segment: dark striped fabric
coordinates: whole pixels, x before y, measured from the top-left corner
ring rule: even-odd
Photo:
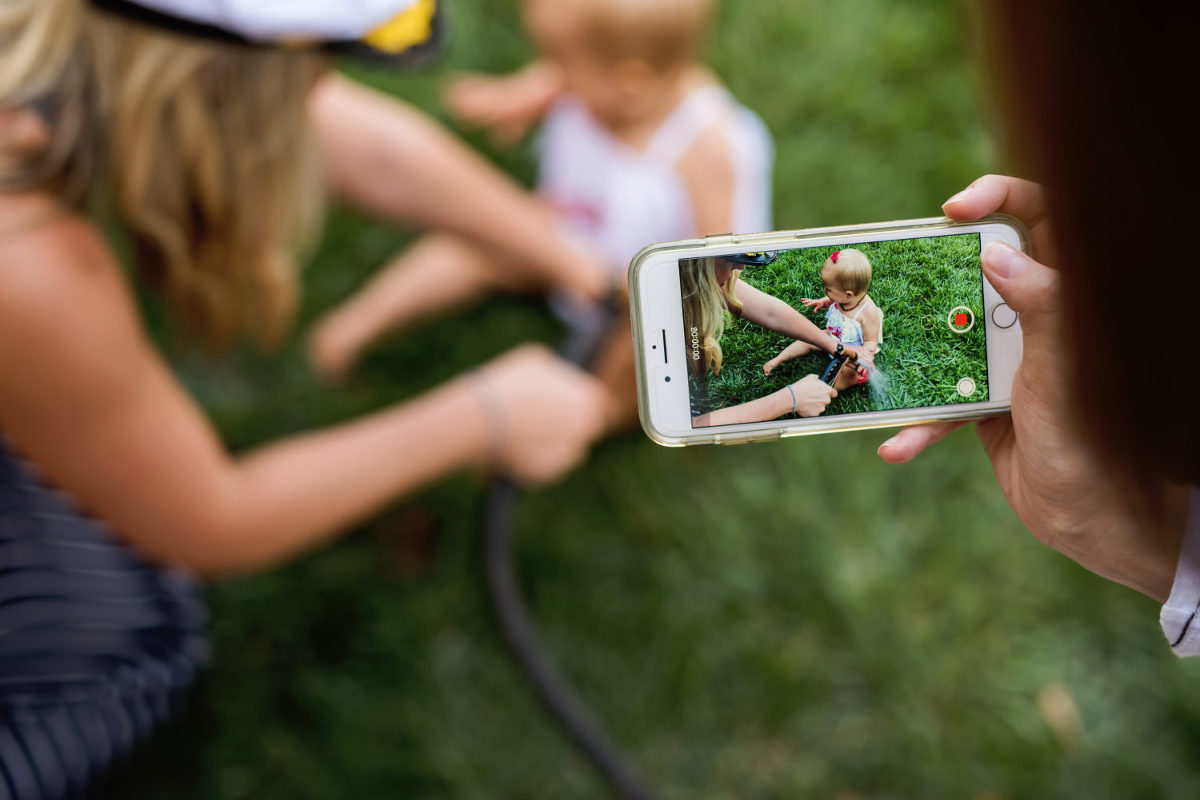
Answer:
[[[107,771],[171,716],[208,656],[204,606],[198,583],[183,572],[154,567],[115,540],[105,526],[81,513],[68,498],[44,485],[29,465],[18,459],[0,435],[0,800],[94,796]]]

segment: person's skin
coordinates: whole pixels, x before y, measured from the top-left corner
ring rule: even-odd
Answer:
[[[878,341],[881,331],[881,312],[868,295],[841,289],[824,268],[822,275],[828,297],[819,300],[804,298],[801,302],[806,308],[825,309],[837,302],[845,313],[852,313],[861,308],[858,318],[863,329],[864,343],[858,355],[864,359],[872,359],[878,348]],[[763,364],[763,372],[767,377],[781,364],[808,354],[816,348],[805,341],[795,341],[788,345],[776,356]],[[861,366],[848,361],[842,366],[834,383],[835,389],[842,391],[858,383]]]
[[[665,71],[633,58],[615,63],[579,45],[580,5],[533,1],[526,4],[526,23],[544,56],[511,76],[463,76],[450,84],[444,98],[452,114],[466,124],[488,128],[499,140],[514,141],[539,119],[562,93],[570,92],[587,104],[613,135],[632,148],[642,148],[683,99],[698,88],[718,82],[702,64],[685,62]],[[430,317],[461,308],[496,290],[528,292],[544,290],[554,285],[545,270],[532,270],[477,231],[473,241],[462,238],[457,227],[428,235],[384,266],[361,290],[318,320],[309,341],[310,359],[316,372],[332,382],[344,379],[370,344],[383,336]],[[697,236],[727,231],[733,228],[734,168],[722,126],[718,123],[701,132],[676,166],[689,197]],[[617,319],[593,367],[613,395],[611,430],[619,430],[635,424],[637,414],[635,369],[628,318]],[[553,236],[543,235],[539,239],[526,239],[569,266],[579,255],[563,250]],[[496,214],[477,213],[481,225],[504,223]]]
[[[737,298],[743,304],[739,317],[794,339],[809,343],[819,350],[832,355],[836,352],[839,342],[794,308],[783,301],[756,288],[744,281],[738,281],[736,292]],[[718,285],[725,285],[734,270],[741,268],[726,260],[718,260],[714,272]],[[851,348],[847,348],[852,353],[859,355]]]
[[[803,417],[819,416],[826,408],[831,400],[837,396],[837,391],[820,380],[818,376],[810,374],[792,384],[790,390],[786,387],[758,399],[692,417],[693,425],[698,427],[735,424],[771,420],[793,411],[793,403],[798,414]]]
[[[981,255],[985,274],[1007,304],[1020,314],[1024,353],[1014,379],[1011,416],[978,422],[977,429],[1009,504],[1035,537],[1097,574],[1140,591],[1161,602],[1169,596],[1187,515],[1187,487],[1162,483],[1136,485],[1105,468],[1076,420],[1063,362],[1069,340],[1062,326],[1061,289],[1047,210],[1039,187],[1029,182],[991,174],[981,178],[946,202],[943,209],[951,219],[974,220],[998,211],[1021,219],[1032,233],[1033,258],[1002,244],[993,242]],[[909,427],[882,444],[878,452],[887,463],[904,463],[957,428],[962,423]]]
[[[693,417],[693,425],[700,426],[735,424],[775,419],[793,410],[793,391],[795,405],[798,415],[808,417],[820,415],[837,394],[836,390],[822,382],[816,375],[809,375],[791,384],[791,391],[785,388],[755,400],[724,408]],[[815,348],[834,353],[838,342],[785,302],[740,280],[736,290],[737,298],[743,304],[739,317],[787,336],[810,343]],[[725,285],[735,269],[741,269],[732,262],[718,259],[713,272],[718,285]]]
[[[393,97],[375,91],[334,73],[321,81],[311,95],[310,110],[332,189],[364,210],[386,218],[454,233],[490,252],[499,252],[540,276],[545,282],[599,300],[615,286],[602,262],[562,238],[550,212],[516,184],[426,116]]]
[[[38,193],[0,193],[0,414],[0,431],[51,480],[145,555],[210,574],[260,567],[282,560],[339,532],[389,501],[458,468],[487,462],[527,482],[551,479],[577,463],[610,416],[607,395],[597,381],[538,347],[523,347],[497,359],[474,374],[443,385],[414,400],[339,426],[286,439],[236,458],[225,451],[208,421],[149,343],[123,273],[95,224],[58,208],[52,197]],[[443,180],[505,195],[508,190],[468,158],[464,166],[435,136],[428,158],[445,171],[406,163],[412,151],[392,160],[382,147],[389,107],[348,88],[327,104],[348,114],[346,129],[363,134],[360,142],[346,132],[321,138],[331,153],[339,186],[348,196],[371,200],[377,187],[362,172],[364,154],[373,154],[381,169],[398,169],[404,182],[390,182],[395,196],[424,198],[424,203],[397,199],[386,211],[423,213],[436,222],[453,218],[457,200],[444,192]],[[33,119],[7,119],[0,135],[23,130]]]
[[[443,94],[443,104],[460,123],[487,130],[495,143],[502,145],[514,145],[533,127],[565,89],[562,71],[550,61],[540,59],[531,62],[517,72],[503,76],[469,73],[458,75],[450,82]]]

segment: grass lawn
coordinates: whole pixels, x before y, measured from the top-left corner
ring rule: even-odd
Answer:
[[[1031,539],[1007,507],[972,431],[962,430],[907,467],[887,468],[874,455],[883,433],[842,434],[739,447],[659,448],[635,431],[606,443],[566,482],[529,494],[520,511],[517,560],[533,611],[563,669],[666,798],[968,798],[1196,798],[1200,792],[1200,663],[1177,661],[1162,641],[1154,602],[1091,575]],[[545,721],[505,656],[482,592],[478,539],[483,482],[458,475],[389,508],[336,543],[271,573],[221,582],[211,590],[214,663],[194,695],[187,719],[133,762],[109,792],[117,800],[299,800],[323,798],[603,798],[593,776]],[[762,114],[777,140],[776,223],[793,228],[928,216],[974,176],[999,168],[965,3],[940,0],[749,0],[724,3],[708,56],[742,102]],[[304,327],[411,239],[410,232],[336,208],[306,279],[305,319],[281,354],[240,353],[229,362],[208,363],[164,333],[164,347],[231,447],[241,449],[399,402],[523,340],[553,341],[562,333],[538,302],[501,300],[394,338],[374,350],[344,389],[328,390],[312,378],[303,358]],[[512,70],[529,55],[510,0],[451,0],[455,47],[430,74],[354,73],[437,114],[439,81],[452,69]],[[525,181],[532,175],[528,148],[488,154]],[[899,342],[909,314],[888,306],[887,343]]]
[[[869,294],[884,314],[883,344],[875,363],[879,371],[866,386],[846,390],[830,404],[827,415],[951,404],[987,400],[986,341],[982,324],[963,334],[952,332],[945,319],[952,308],[966,305],[980,321],[984,318],[978,235],[945,236],[853,245],[872,263],[872,281]],[[829,357],[818,352],[786,362],[764,377],[762,367],[793,340],[755,324],[729,316],[721,344],[725,361],[720,374],[707,380],[707,407],[714,410],[759,398],[812,373],[821,374]],[[803,308],[801,298],[824,298],[819,269],[832,251],[849,245],[785,251],[769,266],[744,269],[740,279],[806,313],[822,329],[828,312]],[[965,398],[955,390],[963,376],[976,380],[976,393]]]

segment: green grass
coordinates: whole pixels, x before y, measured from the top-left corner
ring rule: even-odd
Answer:
[[[873,265],[869,294],[884,313],[883,344],[875,363],[880,371],[867,386],[845,390],[829,406],[826,415],[921,407],[987,400],[986,335],[981,324],[964,334],[952,332],[946,320],[951,308],[968,306],[977,319],[984,319],[978,236],[967,235],[857,244]],[[713,410],[763,397],[809,374],[822,372],[829,358],[817,352],[782,364],[765,377],[761,367],[793,340],[752,323],[729,316],[722,340],[724,363],[721,373],[708,379],[706,405]],[[831,251],[847,245],[785,251],[770,266],[745,269],[740,279],[804,312],[822,329],[828,312],[805,309],[800,299],[825,297],[819,269]],[[955,389],[963,376],[976,379],[976,393],[966,398]]]
[[[530,494],[521,508],[516,558],[534,614],[554,655],[597,712],[667,798],[968,798],[1194,798],[1200,795],[1200,663],[1176,661],[1161,640],[1155,603],[1089,574],[1031,539],[1007,507],[971,431],[961,431],[907,467],[887,468],[874,456],[880,433],[843,434],[740,447],[658,448],[636,432],[607,443],[568,481]],[[337,543],[271,573],[221,583],[211,591],[215,659],[180,726],[133,762],[109,794],[118,799],[601,798],[596,780],[544,720],[504,654],[481,589],[478,532],[483,483],[461,475],[393,506]],[[724,3],[709,59],[743,102],[763,115],[777,140],[776,222],[788,229],[929,216],[947,196],[984,171],[998,170],[964,4],[939,0],[748,0]],[[343,390],[324,390],[310,375],[301,356],[304,325],[281,355],[247,353],[215,366],[167,342],[180,373],[236,450],[401,401],[521,340],[555,340],[559,328],[537,303],[501,300],[384,343]],[[528,55],[510,1],[453,0],[455,48],[432,75],[357,74],[434,112],[438,83],[449,69],[513,69]],[[409,239],[409,233],[339,210],[308,273],[305,324],[342,297]],[[1039,692],[1063,686],[1079,711],[1080,734],[1059,736],[1038,709]],[[526,180],[532,173],[527,151],[490,155]],[[899,313],[889,316],[889,341],[898,338]]]

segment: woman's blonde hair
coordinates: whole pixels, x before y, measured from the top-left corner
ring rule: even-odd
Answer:
[[[165,294],[186,327],[215,347],[227,346],[245,332],[266,343],[277,342],[292,321],[298,297],[294,257],[303,237],[315,233],[321,214],[320,174],[306,112],[306,96],[325,66],[316,55],[201,42],[121,19],[87,7],[85,0],[0,0],[0,109],[36,107],[49,124],[48,146],[8,157],[0,171],[0,190],[46,190],[76,208],[98,195],[109,198],[132,239],[139,267]]]
[[[682,265],[680,270],[685,336],[689,344],[689,363],[693,377],[702,375],[711,368],[715,374],[720,374],[723,358],[720,342],[724,329],[726,312],[741,314],[742,304],[736,295],[735,289],[740,270],[734,269],[724,284],[717,283],[715,258],[706,258],[692,261]],[[694,358],[690,353],[698,353],[700,358]]]

